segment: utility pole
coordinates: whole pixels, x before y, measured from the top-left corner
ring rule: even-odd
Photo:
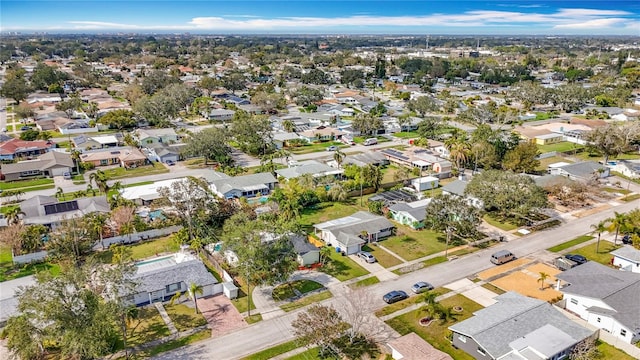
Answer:
[[[360,178],[360,205],[362,208],[363,204],[363,167],[361,167]]]

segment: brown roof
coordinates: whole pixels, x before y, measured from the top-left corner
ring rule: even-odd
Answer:
[[[54,146],[51,142],[42,140],[30,141],[26,141],[15,138],[0,144],[0,154],[4,155],[13,154],[17,152],[30,150],[43,149],[48,149],[54,147]]]
[[[130,147],[123,147],[121,148],[107,148],[99,150],[83,153],[80,157],[82,162],[93,162],[97,161],[110,159],[117,158],[121,161],[128,161],[143,160],[147,157],[138,150],[138,149]]]
[[[520,135],[529,139],[533,139],[537,136],[549,134],[553,133],[549,130],[545,129],[538,129],[530,127],[517,127],[513,130],[520,134]]]
[[[592,128],[596,128],[603,127],[607,125],[607,122],[603,120],[595,120],[576,118],[571,118],[570,123],[571,124],[578,124],[587,126]]]
[[[399,338],[392,340],[387,344],[402,355],[402,360],[454,360],[451,356],[435,348],[416,334],[412,332]]]

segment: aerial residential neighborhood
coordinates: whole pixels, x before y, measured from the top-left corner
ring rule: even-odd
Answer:
[[[0,358],[33,359],[440,359],[553,360],[640,359],[640,49],[636,11],[625,2],[559,6],[491,5],[461,1],[473,10],[461,10],[451,4],[411,2],[334,2],[338,17],[326,13],[326,2],[264,3],[241,2],[243,10],[221,1],[213,14],[206,3],[118,2],[119,12],[106,7],[117,3],[60,5],[78,20],[50,20],[53,4],[27,1],[3,8],[0,51]],[[102,12],[105,21],[82,21]],[[513,34],[494,24],[510,24]]]

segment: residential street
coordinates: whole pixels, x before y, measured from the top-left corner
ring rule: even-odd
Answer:
[[[521,258],[532,255],[536,257],[548,255],[544,249],[572,239],[580,235],[590,232],[590,225],[612,216],[614,211],[627,212],[638,206],[638,201],[632,201],[591,215],[569,221],[560,227],[543,231],[464,256],[449,263],[444,263],[413,272],[389,281],[385,281],[368,287],[370,294],[381,307],[385,305],[381,298],[384,293],[395,289],[407,291],[413,283],[422,280],[431,282],[437,287],[474,274],[494,266],[489,260],[490,254],[501,249],[508,249]],[[236,359],[286,341],[293,339],[292,329],[290,323],[297,315],[300,310],[282,316],[263,321],[238,331],[217,338],[213,338],[160,355],[156,359],[210,359],[214,358],[219,360]],[[334,297],[323,303],[328,304],[339,302],[343,292],[334,290]]]

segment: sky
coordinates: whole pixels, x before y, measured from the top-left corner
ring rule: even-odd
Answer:
[[[1,0],[0,5],[0,31],[68,33],[176,33],[239,34],[411,34],[486,35],[640,35],[640,0],[527,1],[515,0],[481,1],[428,0],[390,1],[362,0],[290,0],[281,1],[259,0],[250,1],[236,0],[165,1],[139,0],[35,0]]]

